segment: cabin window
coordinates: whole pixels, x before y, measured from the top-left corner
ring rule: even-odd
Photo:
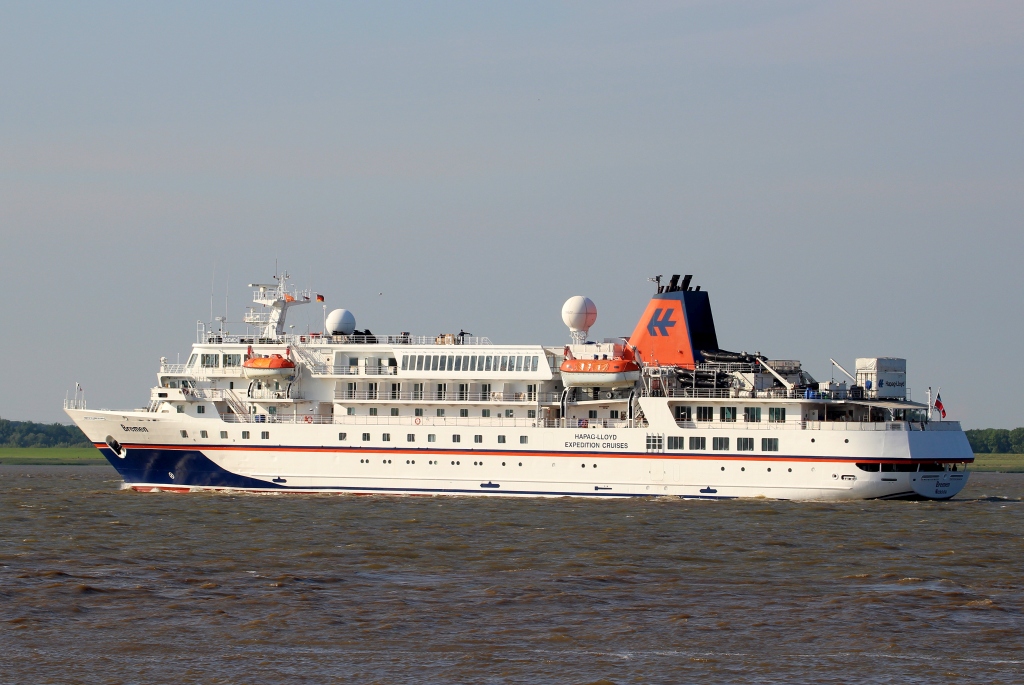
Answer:
[[[714,437],[712,450],[729,450],[729,437]]]
[[[204,368],[217,368],[219,364],[219,354],[201,354],[200,359],[200,365]]]
[[[197,405],[196,410],[197,414],[204,414],[206,409],[207,408],[203,405]]]
[[[762,438],[761,443],[761,450],[766,452],[770,451],[775,452],[779,451],[779,438]]]
[[[188,438],[188,434],[186,430],[180,430],[180,436],[183,438]]]
[[[338,440],[341,441],[346,441],[347,439],[347,433],[345,432],[340,432],[338,435]]]
[[[481,390],[481,399],[485,400],[485,401],[490,399],[491,388],[491,384],[481,384],[480,388]]]
[[[475,443],[479,444],[483,442],[483,436],[481,435],[474,435],[474,443]]]
[[[483,409],[481,412],[481,416],[485,418],[489,418],[491,415],[491,410],[489,409]]]
[[[659,450],[663,449],[663,439],[661,435],[654,435],[648,434],[646,438],[646,448],[648,451],[655,450]]]
[[[506,436],[504,435],[497,435],[497,440],[499,444],[505,444],[506,442]]]
[[[598,417],[598,411],[596,410],[588,410],[588,418],[591,419],[597,419]]]
[[[276,415],[277,411],[277,407],[275,406],[269,406],[268,409],[268,413],[271,415]]]
[[[453,434],[452,438],[452,442],[455,443],[460,443],[461,441],[461,435],[457,434]]]
[[[177,413],[184,413],[184,405],[176,405],[176,409]]]
[[[786,409],[781,407],[773,407],[769,409],[769,422],[774,423],[784,423],[786,420]]]
[[[754,438],[737,438],[737,451],[754,451]]]
[[[757,423],[761,422],[761,407],[744,407],[744,421],[750,423]]]
[[[390,415],[394,417],[400,416],[399,415],[399,408],[395,407],[394,407],[390,409]]]
[[[689,450],[706,450],[706,437],[689,437]]]
[[[879,472],[880,465],[877,463],[856,463],[855,465],[861,470],[868,472]]]
[[[447,384],[437,384],[437,399],[442,401],[446,400]]]
[[[428,434],[427,439],[429,444],[430,443],[436,442],[436,434]]]
[[[242,431],[241,435],[242,439],[246,440],[250,438],[250,432],[248,431]]]
[[[619,410],[610,410],[609,414],[609,418],[614,419],[620,419],[620,414]],[[535,417],[535,411],[531,412],[534,416],[530,416],[531,419]]]
[[[680,450],[684,449],[684,438],[676,436],[669,436],[667,439],[667,449],[672,450]]]
[[[223,439],[227,439],[228,437],[228,432],[226,431],[220,431],[220,438]]]
[[[355,407],[348,407],[346,410],[346,414],[351,416],[356,414],[354,413],[356,413]]]
[[[439,417],[444,417],[445,413],[445,409],[443,408],[438,408],[436,411],[436,415]]]
[[[713,421],[713,407],[697,407],[697,421],[702,422],[708,422]]]
[[[528,444],[528,436],[522,435],[519,440],[520,444]]]
[[[261,439],[265,440],[269,440],[270,436],[270,435],[269,431],[262,431],[261,434]]]
[[[692,412],[690,406],[677,406],[675,409],[675,420],[681,422],[688,422],[692,421]]]
[[[391,437],[389,433],[383,433],[382,436],[382,441],[387,442],[391,441]]]
[[[514,410],[512,409],[506,409],[505,412],[505,417],[508,418],[514,418]]]
[[[423,383],[417,383],[413,385],[413,395],[412,399],[417,400],[423,400]]]
[[[362,441],[366,442],[370,440],[370,433],[362,433]]]
[[[737,415],[737,407],[720,407],[720,422],[735,422]]]
[[[372,416],[377,416],[378,414],[378,408],[374,407],[370,407],[372,408],[369,408],[369,415]]]
[[[411,442],[409,443],[415,442],[415,434],[407,434],[407,442]]]
[[[201,430],[200,433],[200,438],[205,439],[209,438],[208,437],[208,432],[205,430]]]
[[[536,418],[536,410],[527,410],[527,418],[534,419]]]
[[[467,418],[468,416],[468,409],[463,408],[459,410],[459,414],[460,418]]]
[[[367,398],[374,400],[378,398],[378,383],[367,383]]]
[[[423,408],[415,408],[414,413],[415,417],[421,417],[425,414]]]

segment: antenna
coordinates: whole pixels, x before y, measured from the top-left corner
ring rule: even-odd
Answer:
[[[211,281],[210,311],[210,318],[211,324],[214,320],[214,315],[213,311],[214,307],[214,294],[215,282],[216,266],[216,262],[214,262],[213,267],[213,271]]]

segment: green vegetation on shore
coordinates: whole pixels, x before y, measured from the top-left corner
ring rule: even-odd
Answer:
[[[0,464],[5,465],[94,465],[107,464],[108,462],[95,447],[88,447],[55,448],[43,447],[31,447],[27,448],[11,447],[0,447]]]
[[[45,424],[28,421],[13,421],[5,419],[0,419],[0,447],[35,448],[80,448],[91,447],[91,443],[77,426],[56,423],[50,424]]]

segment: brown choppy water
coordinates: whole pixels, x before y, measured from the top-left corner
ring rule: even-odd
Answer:
[[[841,503],[637,501],[194,494],[143,494],[117,490],[119,481],[107,467],[0,467],[0,681],[7,683],[303,683],[307,682],[548,683],[736,682],[843,683],[1023,682],[1024,674],[1024,475],[974,474],[962,497],[950,503],[868,502]]]

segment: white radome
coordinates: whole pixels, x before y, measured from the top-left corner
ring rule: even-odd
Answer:
[[[572,331],[588,332],[595,322],[597,317],[597,307],[590,298],[582,296],[575,296],[568,299],[562,307],[562,319],[565,325]]]
[[[351,335],[355,329],[356,321],[354,316],[350,311],[343,309],[336,309],[329,313],[326,320],[326,328],[325,333],[333,335]]]

